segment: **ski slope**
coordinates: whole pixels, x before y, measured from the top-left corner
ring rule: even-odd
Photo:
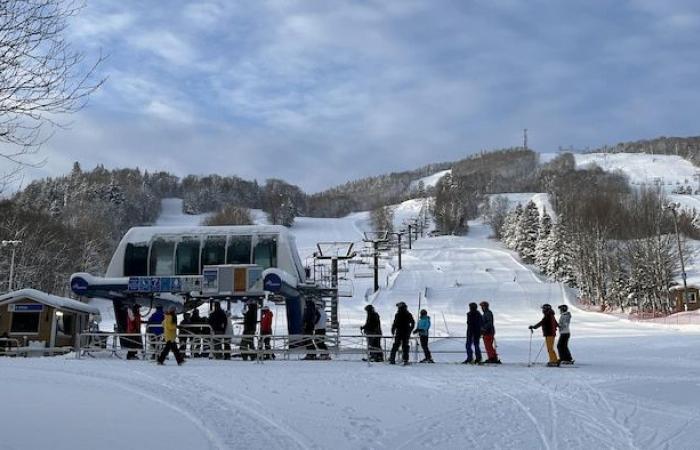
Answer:
[[[0,385],[7,386],[3,400],[14,407],[0,409],[2,448],[121,449],[127,440],[145,448],[201,449],[319,449],[484,448],[489,449],[696,448],[700,437],[700,335],[699,327],[633,323],[616,317],[573,309],[572,351],[579,364],[572,368],[527,367],[531,336],[526,326],[539,320],[541,303],[572,303],[572,294],[557,283],[547,283],[496,242],[488,239],[489,229],[479,221],[473,221],[469,235],[419,239],[403,256],[404,270],[397,272],[395,257],[382,272],[380,293],[364,297],[372,280],[346,276],[354,285],[354,297],[342,300],[340,316],[344,333],[356,334],[364,318],[364,306],[371,300],[381,315],[384,332],[388,334],[396,301],[406,301],[415,315],[419,301],[432,315],[433,350],[463,351],[467,302],[489,300],[495,315],[499,353],[504,365],[497,367],[463,366],[464,354],[434,354],[437,364],[405,367],[363,363],[358,360],[316,361],[279,360],[258,364],[230,361],[192,360],[178,368],[171,359],[164,368],[147,361],[56,358],[20,359],[0,358]],[[338,219],[298,218],[293,228],[303,258],[321,241],[360,241],[369,219],[365,212]],[[535,332],[531,356],[542,362],[541,337]],[[397,206],[409,211],[415,204]]]
[[[421,181],[424,183],[424,187],[427,188],[431,187],[435,187],[439,180],[443,177],[449,173],[451,173],[451,169],[439,171],[433,174],[419,179],[411,182],[410,187],[412,189],[416,189]]]

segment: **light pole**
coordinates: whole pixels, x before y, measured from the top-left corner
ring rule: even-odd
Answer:
[[[23,242],[19,240],[0,240],[0,246],[4,248],[4,247],[11,246],[12,250],[8,284],[8,292],[11,292],[13,287],[14,269],[15,261],[16,247]]]
[[[687,278],[687,274],[686,274],[682,249],[678,227],[677,207],[681,206],[677,203],[670,202],[664,209],[670,210],[673,215],[674,221],[674,226],[676,235],[680,261],[681,265],[683,285],[684,289],[684,310],[687,311],[688,309],[688,299]]]

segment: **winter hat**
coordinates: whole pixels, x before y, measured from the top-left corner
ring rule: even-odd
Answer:
[[[374,310],[373,306],[371,305],[366,305],[364,308],[364,310],[369,312],[370,311]]]
[[[271,309],[267,306],[264,306],[260,309],[264,311],[266,310],[268,310]]]
[[[401,301],[402,302],[399,302],[395,305],[399,308],[406,308],[407,306],[405,302]]]
[[[482,301],[480,304],[480,306],[488,308],[489,307],[489,303],[486,301]]]
[[[550,304],[543,304],[542,306],[542,310],[543,310],[547,311],[552,309]]]
[[[420,312],[420,316],[427,316],[428,312],[427,314],[427,310],[423,309]]]
[[[559,305],[558,308],[561,312],[566,312],[568,310],[568,306],[566,305]]]
[[[469,308],[472,312],[473,311],[477,310],[478,306],[476,303],[473,302],[469,304]]]

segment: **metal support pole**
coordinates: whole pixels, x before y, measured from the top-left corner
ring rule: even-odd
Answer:
[[[412,235],[411,231],[412,225],[410,224],[408,224],[408,245],[409,249],[412,249]]]
[[[11,258],[11,262],[9,274],[8,288],[8,292],[10,292],[13,290],[14,268],[15,262],[16,246],[13,245],[12,250]]]
[[[378,271],[379,267],[378,268],[379,262],[379,242],[374,240],[373,245],[374,253],[373,257],[374,261],[374,292],[377,292],[379,289]]]
[[[401,270],[402,268],[402,245],[401,241],[402,239],[402,235],[401,233],[397,233],[398,239],[398,269]]]

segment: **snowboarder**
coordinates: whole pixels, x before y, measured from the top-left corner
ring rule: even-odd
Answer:
[[[256,301],[251,299],[247,301],[244,311],[243,337],[241,341],[241,354],[244,361],[249,359],[253,362],[256,358],[254,336],[256,334],[258,317],[257,319],[257,310],[258,306]]]
[[[126,358],[127,360],[138,359],[136,349],[142,348],[141,331],[141,325],[140,306],[136,303],[132,307],[127,309],[127,334],[138,334],[138,336],[129,336],[126,340],[128,343],[128,347],[133,350],[128,351]]]
[[[431,353],[428,347],[429,335],[429,330],[431,325],[427,310],[423,309],[420,312],[420,317],[416,329],[413,333],[419,335],[420,344],[422,349],[424,353],[424,359],[419,362],[421,363],[434,363],[434,362],[431,356]]]
[[[306,360],[316,360],[316,349],[313,336],[316,323],[318,319],[318,312],[312,299],[308,298],[305,303],[303,318],[303,332],[305,336],[306,347],[309,352],[303,359]]]
[[[162,323],[164,330],[165,345],[157,361],[159,365],[163,365],[166,358],[171,350],[172,351],[176,359],[178,365],[184,364],[184,357],[180,354],[177,343],[177,326],[176,311],[174,306],[171,306],[165,315]]]
[[[361,332],[367,335],[367,341],[369,352],[369,357],[370,361],[381,362],[384,360],[383,356],[384,356],[381,345],[381,337],[382,333],[381,326],[380,317],[372,305],[366,305],[364,309],[367,313],[366,321],[364,325],[360,327]]]
[[[225,335],[226,327],[227,318],[225,312],[222,310],[220,302],[214,302],[214,310],[210,313],[208,321],[213,333],[216,335]],[[220,337],[215,338],[214,353],[215,359],[222,359],[224,352],[224,338]]]
[[[464,364],[477,363],[481,363],[482,358],[480,346],[480,342],[482,330],[482,315],[478,310],[478,305],[473,302],[469,304],[469,310],[467,314],[467,337],[466,344],[467,358],[464,362]]]
[[[560,312],[560,316],[558,322],[560,334],[557,344],[557,350],[559,354],[559,359],[560,363],[568,364],[572,364],[574,361],[568,347],[568,343],[570,338],[570,328],[571,314],[568,310],[568,305],[560,305],[558,308]]]
[[[260,332],[262,338],[262,342],[261,349],[264,345],[265,354],[264,355],[264,359],[275,359],[275,355],[271,350],[271,340],[272,330],[273,314],[268,306],[264,306],[261,311]]]
[[[402,357],[404,365],[409,365],[409,341],[411,333],[415,326],[415,321],[412,315],[409,311],[405,302],[401,302],[397,303],[397,310],[392,327],[392,334],[395,339],[391,350],[389,364],[395,364],[396,354],[400,346],[402,349]]]
[[[317,319],[314,327],[315,343],[317,349],[321,351],[318,357],[322,360],[330,360],[331,358],[325,343],[325,339],[327,318],[323,303],[320,302],[315,305],[317,313],[316,315]]]
[[[484,344],[487,353],[487,357],[486,363],[497,364],[501,363],[494,346],[495,334],[495,330],[493,314],[490,309],[488,301],[482,301],[480,304],[483,313],[482,320],[482,333]]]
[[[530,331],[542,327],[543,336],[544,336],[549,357],[548,366],[559,366],[559,361],[557,355],[554,349],[554,342],[556,335],[556,330],[558,326],[554,312],[549,304],[545,304],[542,306],[543,318],[538,323],[529,327]]]

